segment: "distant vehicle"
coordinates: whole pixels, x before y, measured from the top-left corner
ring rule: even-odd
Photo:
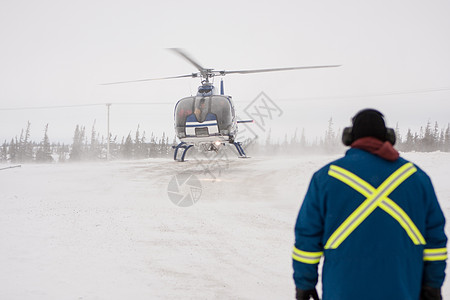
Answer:
[[[339,65],[292,67],[248,70],[226,71],[219,71],[204,68],[182,50],[177,48],[171,48],[171,50],[178,54],[195,66],[199,72],[185,75],[148,79],[115,82],[106,84],[119,84],[135,82],[181,78],[189,77],[196,78],[201,78],[201,86],[198,87],[198,91],[196,96],[185,97],[177,102],[174,109],[174,122],[176,135],[180,142],[177,146],[174,146],[174,160],[184,161],[187,151],[194,146],[199,147],[206,151],[217,151],[223,146],[227,144],[233,144],[236,148],[240,157],[243,158],[247,157],[240,142],[236,141],[238,130],[238,124],[253,122],[253,120],[237,120],[235,109],[231,96],[224,94],[224,90],[223,81],[221,81],[220,93],[210,81],[210,79],[216,76],[224,76],[228,74],[245,74],[293,70],[338,67]],[[180,149],[181,150],[180,159],[178,156]]]

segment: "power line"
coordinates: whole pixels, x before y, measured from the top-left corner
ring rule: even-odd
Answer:
[[[101,105],[103,106],[107,104],[105,103],[103,104],[87,104],[73,105],[69,105],[49,106],[44,106],[26,107],[6,108],[0,108],[1,111],[14,110],[28,110],[47,109],[52,109],[65,108],[69,108],[84,107],[97,106]]]
[[[381,97],[398,95],[415,94],[420,94],[438,92],[450,91],[450,88],[443,87],[445,88],[437,88],[417,90],[401,91],[397,91],[377,93],[366,94],[354,95],[329,96],[317,97],[306,97],[286,99],[281,99],[278,101],[287,101],[310,100],[316,100],[339,99],[351,99],[358,98],[377,97]]]
[[[0,111],[24,110],[31,110],[52,109],[70,108],[89,107],[97,106],[116,105],[174,105],[173,103],[159,102],[121,102],[115,103],[112,102],[108,103],[100,103],[90,104],[68,105],[45,106],[26,107],[0,108]]]

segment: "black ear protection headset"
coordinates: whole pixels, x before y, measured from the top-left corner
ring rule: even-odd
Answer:
[[[342,137],[342,141],[345,146],[350,146],[355,140],[355,138],[353,132],[353,127],[345,127],[343,131]],[[386,128],[386,133],[383,141],[387,141],[394,145],[396,141],[396,137],[394,129],[390,128]],[[376,110],[371,109],[368,109],[361,111],[355,115],[352,119],[352,121],[353,125],[355,121],[357,117],[357,116],[363,112],[373,112],[378,114],[383,120],[384,122],[384,115],[380,112]]]

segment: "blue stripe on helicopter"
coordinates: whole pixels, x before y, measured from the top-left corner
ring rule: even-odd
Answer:
[[[207,124],[203,123],[191,124],[187,124],[187,122],[185,127],[206,127],[213,126],[217,125],[217,122],[213,123],[209,123]]]
[[[208,137],[215,136],[220,136],[222,137],[225,136],[219,133],[213,133],[208,135],[210,136]],[[182,138],[184,139],[185,138],[195,137],[193,138],[203,138],[196,135],[186,135],[187,136]]]
[[[208,113],[205,119],[205,121],[217,121],[217,118],[215,114],[209,113]],[[191,114],[187,116],[186,121],[189,122],[198,122],[197,118],[196,118],[195,114]]]

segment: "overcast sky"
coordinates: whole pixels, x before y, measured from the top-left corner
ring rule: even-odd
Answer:
[[[198,79],[184,79],[111,86],[99,85],[108,82],[188,74],[197,71],[194,67],[165,48],[176,47],[183,48],[205,67],[220,70],[231,70],[299,66],[341,64],[340,68],[308,70],[248,75],[231,75],[224,77],[226,93],[232,95],[240,114],[262,91],[279,106],[283,113],[267,125],[275,136],[292,135],[296,128],[311,137],[323,135],[331,117],[337,129],[349,125],[351,116],[362,108],[374,107],[385,113],[388,125],[417,131],[429,121],[438,123],[444,129],[450,120],[450,1],[285,1],[134,1],[37,1],[5,0],[0,2],[0,99],[1,141],[18,135],[29,119],[32,125],[32,138],[38,141],[42,138],[45,124],[49,123],[50,141],[71,141],[76,124],[85,125],[89,132],[95,120],[97,131],[106,134],[106,103],[111,103],[111,131],[121,136],[135,131],[139,123],[142,131],[159,135],[164,131],[173,137],[173,107],[176,101],[195,92],[200,83]],[[59,106],[94,105],[98,106],[53,108]],[[41,107],[37,109],[10,110],[10,108]],[[137,105],[131,103],[157,103]]]

